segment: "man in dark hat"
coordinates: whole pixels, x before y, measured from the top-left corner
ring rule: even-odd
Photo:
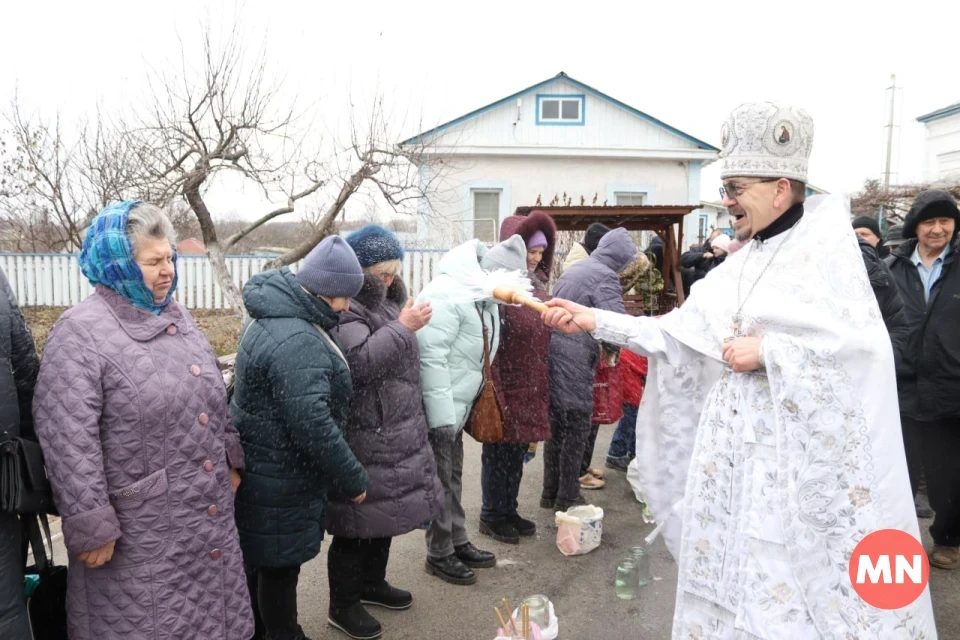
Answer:
[[[902,234],[905,240],[887,260],[904,303],[908,322],[911,328],[906,360],[897,380],[905,448],[912,487],[917,490],[921,460],[931,507],[937,513],[930,531],[934,541],[929,564],[942,569],[953,569],[960,566],[960,466],[955,461],[960,446],[960,343],[958,325],[960,314],[960,244],[957,234],[960,212],[954,199],[948,192],[934,189],[920,192],[905,219]]]
[[[855,232],[858,236],[876,250],[880,257],[885,257],[889,252],[883,244],[883,237],[877,220],[869,216],[859,216],[853,220],[852,224]]]

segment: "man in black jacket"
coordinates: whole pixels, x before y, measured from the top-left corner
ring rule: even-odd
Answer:
[[[0,270],[0,439],[10,436],[35,438],[33,427],[31,406],[39,365],[34,342],[5,274]],[[30,640],[31,636],[25,605],[23,582],[23,558],[21,554],[21,533],[17,514],[0,513],[0,638],[12,640]]]
[[[938,568],[953,569],[960,565],[960,466],[955,459],[960,447],[960,263],[957,259],[960,246],[956,236],[960,213],[952,196],[943,190],[927,190],[919,194],[904,221],[903,232],[904,243],[895,250],[887,261],[898,287],[911,331],[903,362],[898,369],[898,387],[906,451],[910,462],[910,451],[920,452],[931,505],[937,514],[930,529],[934,542],[929,562]],[[910,467],[911,482],[915,491],[918,470]]]
[[[896,369],[898,373],[902,368],[903,359],[910,337],[911,328],[907,320],[903,302],[889,268],[872,245],[861,237],[858,241],[871,286],[876,298],[885,324],[891,339]]]

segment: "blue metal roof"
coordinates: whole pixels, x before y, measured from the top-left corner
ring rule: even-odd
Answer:
[[[425,138],[442,132],[475,117],[508,103],[525,94],[533,92],[561,79],[598,98],[611,103],[698,146],[700,149],[719,152],[718,148],[681,131],[643,112],[617,100],[569,76],[561,71],[558,75],[533,85],[508,96],[420,134],[404,141],[402,145],[418,142],[422,142]]]
[[[960,102],[959,102],[952,105],[942,108],[930,113],[921,116],[917,118],[917,122],[924,123],[929,122],[960,113]]]

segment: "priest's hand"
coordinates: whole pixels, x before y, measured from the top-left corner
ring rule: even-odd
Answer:
[[[758,370],[762,367],[760,359],[760,351],[762,338],[752,337],[741,337],[724,342],[722,358],[731,367],[734,372],[740,373]]]
[[[542,313],[542,318],[545,324],[568,334],[575,334],[581,331],[593,332],[596,327],[594,310],[567,300],[555,298],[546,303],[548,309]]]

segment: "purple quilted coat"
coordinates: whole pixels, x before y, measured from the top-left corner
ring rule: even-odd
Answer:
[[[214,353],[186,310],[173,301],[157,316],[139,309],[109,289],[98,287],[96,294],[65,313],[53,328],[44,352],[34,400],[34,417],[62,522],[64,541],[70,557],[67,605],[71,640],[180,640],[189,638],[248,640],[253,634],[253,622],[236,528],[229,468],[243,469],[243,455],[227,409],[225,388]],[[116,540],[113,558],[99,569],[87,569],[77,555],[102,546]]]
[[[370,477],[365,501],[357,506],[339,491],[331,491],[326,518],[326,528],[332,535],[353,538],[382,538],[403,535],[438,517],[443,507],[444,493],[436,471],[435,459],[427,438],[428,430],[420,388],[420,360],[417,339],[398,319],[407,298],[407,290],[400,278],[395,278],[389,289],[374,275],[366,274],[363,289],[351,302],[349,310],[341,314],[340,324],[334,332],[341,344],[350,366],[354,392],[345,434],[347,443]]]

